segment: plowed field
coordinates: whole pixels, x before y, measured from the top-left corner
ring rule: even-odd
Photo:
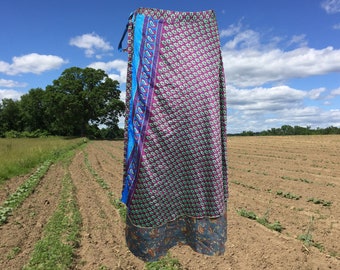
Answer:
[[[176,247],[169,251],[172,257],[178,259],[184,269],[238,269],[340,269],[340,136],[294,136],[290,137],[228,137],[228,148],[229,184],[230,198],[228,204],[228,235],[227,250],[224,256],[210,257],[198,254],[186,246]],[[53,164],[40,182],[34,193],[29,196],[19,208],[14,211],[6,223],[0,226],[0,269],[20,269],[28,263],[36,242],[43,237],[45,225],[58,206],[62,185],[61,180],[68,172],[75,187],[75,196],[82,220],[79,248],[77,247],[72,269],[144,269],[145,264],[129,252],[125,245],[124,234],[124,224],[117,210],[112,203],[112,197],[119,198],[121,192],[122,178],[123,143],[119,141],[93,141],[77,151],[67,168],[60,163]],[[23,176],[8,180],[0,188],[0,205],[28,176]],[[265,217],[269,223],[279,222],[283,229],[279,232],[270,229],[253,219],[239,215],[240,210],[248,213],[253,212],[258,218]],[[104,189],[97,179],[102,179],[106,184]]]

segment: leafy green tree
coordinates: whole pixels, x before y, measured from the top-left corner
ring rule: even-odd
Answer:
[[[55,134],[64,135],[79,135],[84,136],[90,125],[98,126],[103,125],[118,129],[118,117],[124,113],[124,103],[119,98],[120,94],[119,83],[113,80],[102,70],[98,70],[91,68],[86,68],[72,67],[63,71],[59,78],[53,81],[53,85],[46,86],[46,99],[47,103],[46,116],[50,124],[50,131]]]
[[[334,127],[335,126],[331,126],[326,128],[325,127],[323,134],[340,134],[340,128]]]
[[[22,125],[19,102],[11,99],[2,99],[2,103],[0,111],[0,131],[2,136],[6,131],[14,130],[17,131],[21,131],[22,129]]]
[[[288,125],[283,125],[281,128],[281,129],[283,133],[283,135],[294,135],[294,128],[292,126]]]
[[[44,90],[40,88],[34,88],[36,89],[31,89],[28,93],[22,96],[20,102],[21,112],[24,130],[31,132],[37,130],[48,130],[48,123],[46,117],[46,95]]]
[[[309,126],[305,127],[298,126],[294,126],[294,133],[297,135],[308,135],[309,133],[310,128]]]

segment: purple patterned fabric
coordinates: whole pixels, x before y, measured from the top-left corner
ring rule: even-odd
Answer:
[[[136,255],[147,261],[155,260],[164,255],[169,248],[179,243],[189,244],[196,251],[210,255],[223,253],[226,239],[226,203],[228,195],[227,182],[226,143],[226,95],[224,74],[216,19],[213,11],[191,12],[178,12],[145,8],[141,8],[135,11],[129,22],[128,35],[128,65],[126,111],[124,182],[122,200],[128,206],[127,231],[126,236],[129,248]]]

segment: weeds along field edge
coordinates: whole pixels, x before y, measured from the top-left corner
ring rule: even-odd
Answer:
[[[46,160],[52,160],[57,158],[65,152],[84,143],[87,139],[81,138],[48,137],[44,138],[0,138],[0,187],[6,180],[18,175],[22,175],[28,173],[38,166]]]
[[[87,141],[83,139],[77,139],[67,140],[59,138],[53,138],[48,140],[45,138],[41,139],[14,139],[15,141],[5,139],[5,142],[0,140],[2,149],[6,145],[12,145],[7,150],[9,158],[8,158],[7,163],[10,168],[8,170],[4,166],[5,164],[0,163],[0,173],[8,178],[9,177],[8,172],[16,173],[17,174],[25,172],[28,170],[32,170],[31,166],[39,164],[35,170],[22,184],[18,186],[16,190],[8,195],[5,201],[0,202],[0,226],[6,222],[9,215],[11,215],[13,210],[20,206],[27,197],[34,191],[42,177],[46,174],[50,166],[54,163],[63,158],[74,149],[79,147]],[[20,160],[25,160],[27,166],[23,168]],[[0,187],[6,183],[4,179],[4,182],[0,182]],[[15,154],[21,155],[15,158]],[[3,154],[0,159],[4,159]]]

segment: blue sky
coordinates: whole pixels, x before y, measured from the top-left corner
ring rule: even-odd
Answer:
[[[44,88],[60,76],[63,70],[72,66],[101,68],[105,70],[110,77],[120,81],[121,97],[124,101],[125,94],[126,66],[127,55],[118,51],[117,46],[125,27],[129,13],[139,7],[150,7],[183,11],[215,10],[219,27],[224,65],[227,81],[228,119],[228,133],[234,133],[246,130],[259,131],[281,126],[285,124],[316,127],[340,126],[340,0],[184,0],[180,1],[170,0],[127,0],[123,1],[101,0],[92,1],[88,0],[2,0],[0,6],[0,99],[7,98],[20,99],[21,95],[36,87]]]

